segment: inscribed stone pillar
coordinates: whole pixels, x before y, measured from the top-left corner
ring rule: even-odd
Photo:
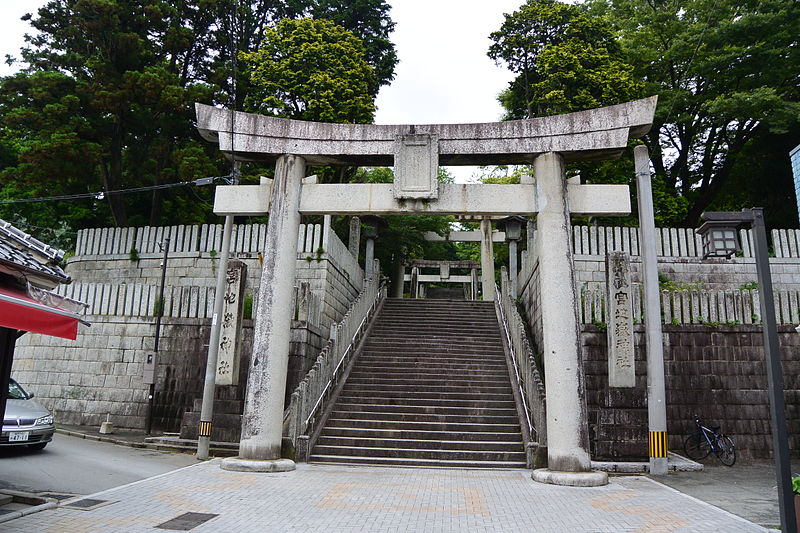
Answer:
[[[404,292],[404,286],[405,266],[402,258],[396,255],[394,260],[393,285],[393,298],[403,298]]]
[[[518,272],[517,249],[517,240],[511,240],[508,242],[509,252],[509,268],[511,288],[511,297],[516,300],[517,297],[517,277]]]
[[[360,241],[360,233],[361,229],[360,218],[354,215],[350,220],[348,247],[351,254],[357,259],[359,255]]]
[[[633,326],[633,309],[630,258],[625,252],[613,251],[606,255],[606,284],[607,290],[606,297],[608,314],[607,318],[608,374],[608,387],[635,387],[634,345]]]
[[[229,470],[262,471],[282,471],[294,469],[294,463],[287,459],[280,459],[284,401],[289,355],[292,297],[295,275],[297,237],[300,223],[299,209],[301,186],[306,167],[304,158],[293,155],[283,155],[277,160],[272,192],[263,270],[259,293],[253,344],[243,416],[239,457],[223,461],[222,468]]]
[[[226,385],[238,385],[239,379],[240,343],[241,327],[245,289],[245,284],[247,268],[245,263],[235,260],[228,263],[225,279],[225,289],[221,319],[215,384],[219,386]]]
[[[374,262],[374,251],[375,241],[378,235],[377,228],[373,227],[367,227],[365,234],[365,263],[364,267],[365,275],[365,279],[369,279],[373,276]]]
[[[591,469],[588,449],[588,433],[577,302],[574,279],[571,239],[571,227],[563,158],[557,153],[545,153],[536,158],[534,168],[538,204],[536,249],[538,254],[541,291],[541,308],[547,415],[548,470],[562,472],[587,472]]]
[[[481,221],[481,273],[482,293],[484,301],[493,301],[495,293],[495,284],[494,261],[491,218],[487,217],[483,217]]]
[[[471,277],[470,287],[471,295],[471,300],[478,300],[478,293],[477,289],[478,285],[477,280],[477,269],[472,268],[470,273]]]

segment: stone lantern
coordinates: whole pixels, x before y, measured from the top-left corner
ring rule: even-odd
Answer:
[[[517,294],[517,275],[518,271],[517,260],[517,244],[521,237],[521,229],[524,224],[527,224],[527,219],[520,216],[509,216],[498,221],[497,225],[505,231],[505,239],[508,243],[509,249],[509,268],[511,287],[511,294],[512,298],[516,298]]]
[[[379,229],[389,225],[383,217],[375,215],[367,215],[360,218],[362,223],[366,226],[364,233],[366,246],[365,253],[365,279],[372,278],[374,265],[374,243],[378,236]]]

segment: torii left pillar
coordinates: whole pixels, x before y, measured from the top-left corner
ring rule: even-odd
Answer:
[[[277,160],[272,192],[263,270],[256,313],[255,335],[251,359],[243,414],[239,456],[223,460],[221,467],[226,470],[260,472],[281,472],[294,470],[295,462],[281,458],[282,427],[284,399],[289,356],[291,323],[292,293],[295,278],[297,237],[300,223],[300,195],[306,164],[304,158],[294,155],[283,155]]]

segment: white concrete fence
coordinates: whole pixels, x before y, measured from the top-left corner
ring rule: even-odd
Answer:
[[[160,287],[155,285],[95,283],[79,283],[58,286],[57,293],[89,304],[87,314],[95,316],[119,316],[152,317],[156,316]],[[210,319],[213,315],[215,287],[181,286],[167,286],[164,291],[163,316],[173,318],[205,318]],[[310,290],[308,282],[300,282],[294,289],[294,320],[302,320],[318,326],[321,322],[322,304],[321,297]],[[253,296],[253,310],[257,307],[257,292]]]
[[[611,251],[624,251],[633,256],[640,255],[639,232],[637,227],[573,226],[573,253],[583,255],[604,255]],[[656,252],[659,257],[703,257],[701,237],[696,234],[694,228],[656,228]],[[773,229],[771,233],[774,255],[778,258],[800,258],[800,229]],[[753,258],[752,230],[738,230],[742,247],[742,257]]]
[[[296,449],[299,460],[306,460],[309,449],[307,439],[303,447],[302,438],[307,438],[307,432],[323,414],[347,368],[351,363],[364,333],[381,302],[386,296],[386,289],[381,287],[379,276],[374,276],[366,280],[364,287],[341,321],[332,325],[330,339],[323,348],[312,367],[292,394],[290,402],[284,413],[284,436],[289,437]],[[380,272],[379,263],[376,259],[373,272]]]
[[[661,294],[662,323],[676,325],[695,324],[718,325],[761,324],[760,298],[758,290],[679,290],[671,291],[663,290]],[[606,292],[604,285],[598,284],[581,289],[581,319],[584,324],[598,324],[607,322]],[[780,290],[774,292],[776,319],[778,324],[800,324],[800,291]],[[633,287],[633,310],[635,323],[641,323],[643,315],[642,288],[639,284]]]
[[[170,239],[169,254],[186,254],[215,253],[221,251],[223,226],[218,224],[152,227],[95,228],[80,230],[77,236],[75,256],[119,256],[130,257],[133,249],[139,257],[154,255],[159,257],[164,253],[159,247],[166,237]],[[235,224],[233,228],[231,243],[231,254],[248,253],[257,254],[265,249],[267,224]],[[327,251],[327,240],[321,224],[302,224],[298,238],[298,253],[316,253],[321,247]]]

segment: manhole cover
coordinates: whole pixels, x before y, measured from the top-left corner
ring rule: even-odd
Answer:
[[[86,498],[80,500],[74,501],[63,505],[60,507],[82,510],[86,510],[88,511],[117,502],[114,501]]]
[[[217,514],[187,512],[154,527],[161,529],[180,531],[188,531],[210,520],[219,515]]]

